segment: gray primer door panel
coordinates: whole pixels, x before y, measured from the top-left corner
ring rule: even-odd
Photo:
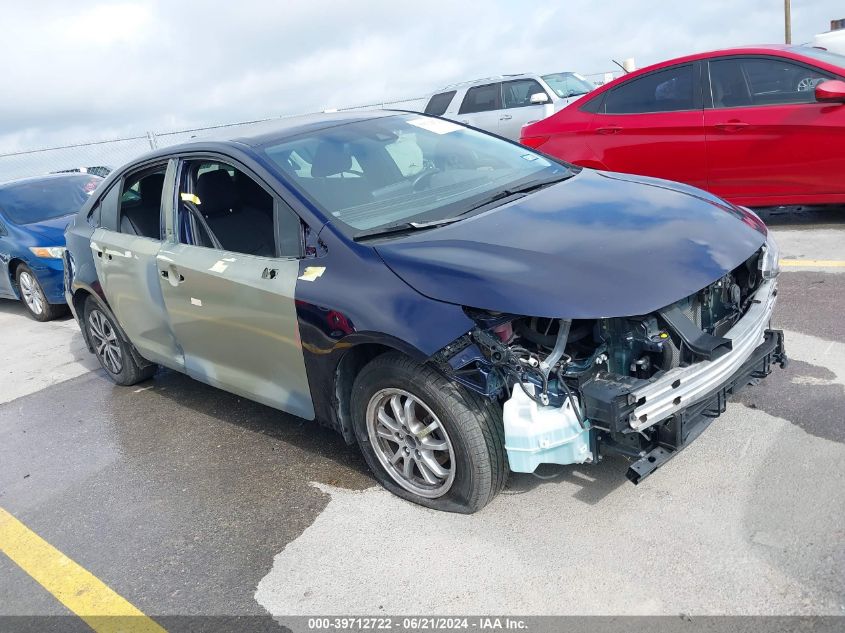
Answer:
[[[302,353],[294,296],[299,267],[298,260],[251,256],[190,245],[166,243],[158,256],[159,281],[175,335],[185,355],[185,369],[190,376],[207,383],[307,419],[314,419],[314,411]]]
[[[146,359],[180,371],[184,371],[184,360],[169,323],[159,283],[156,259],[162,244],[159,240],[97,228],[91,237],[91,246],[97,274],[110,307],[130,341]]]

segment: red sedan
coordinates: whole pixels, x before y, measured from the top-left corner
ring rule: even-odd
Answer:
[[[815,47],[755,46],[693,55],[668,61],[630,73],[595,90],[549,118],[523,127],[521,143],[585,167],[665,178],[700,187],[740,205],[752,206],[845,203],[845,57]]]

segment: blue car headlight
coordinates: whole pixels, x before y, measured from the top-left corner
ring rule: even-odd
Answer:
[[[29,247],[29,250],[37,257],[47,259],[62,259],[66,247],[56,246],[52,247]]]

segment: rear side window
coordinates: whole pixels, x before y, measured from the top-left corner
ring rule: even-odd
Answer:
[[[166,164],[130,174],[124,179],[120,197],[118,232],[160,240],[162,231],[161,212],[162,195],[165,181]]]
[[[713,61],[709,64],[712,97],[715,108],[806,103],[815,102],[815,86],[833,76],[810,67],[784,60],[771,58],[734,58]]]
[[[429,101],[424,111],[425,114],[436,116],[441,116],[446,112],[450,104],[456,93],[456,90],[433,95]]]
[[[460,108],[459,114],[475,113],[500,109],[500,83],[495,83],[482,86],[473,87],[468,89]]]
[[[693,65],[685,65],[652,73],[623,83],[608,94],[605,101],[605,112],[609,114],[623,114],[652,113],[695,109]]]
[[[502,84],[503,108],[513,108],[524,107],[533,105],[530,100],[532,95],[537,94],[547,94],[538,82],[532,79],[511,80]]]

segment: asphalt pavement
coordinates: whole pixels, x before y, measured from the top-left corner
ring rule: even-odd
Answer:
[[[43,325],[27,319],[18,303],[0,301],[0,507],[151,618],[178,615],[264,616],[266,623],[297,615],[438,613],[679,615],[845,615],[845,210],[788,209],[763,213],[778,239],[785,264],[774,325],[785,330],[790,366],[740,394],[698,440],[637,487],[626,481],[624,460],[610,458],[595,466],[543,467],[541,476],[511,475],[505,492],[473,517],[438,513],[399,500],[376,486],[360,455],[335,433],[167,371],[131,389],[113,386],[86,351],[73,319]],[[7,557],[0,555],[0,615],[59,615],[71,612]]]

